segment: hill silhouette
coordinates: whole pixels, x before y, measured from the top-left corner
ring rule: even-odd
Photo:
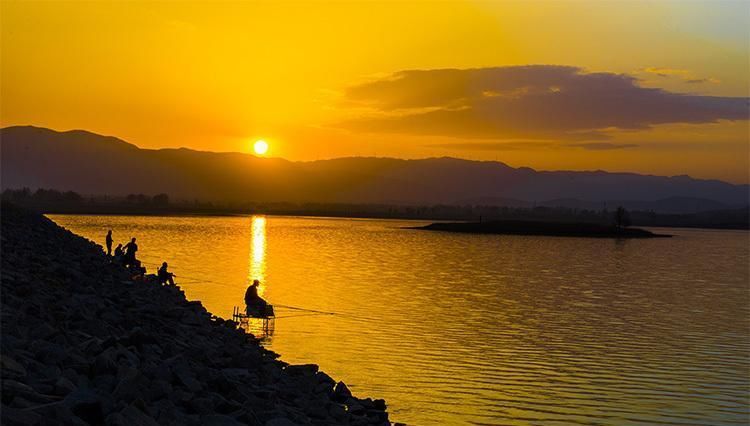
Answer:
[[[675,213],[704,211],[748,205],[748,185],[737,185],[715,180],[694,179],[687,176],[669,177],[626,173],[555,171],[538,171],[528,168],[514,168],[500,162],[463,160],[454,158],[405,159],[355,157],[305,162],[296,162],[275,158],[260,158],[249,154],[204,152],[187,149],[142,149],[120,139],[78,130],[62,132],[31,126],[17,126],[0,129],[0,139],[2,188],[46,188],[90,194],[126,195],[132,193],[168,193],[172,199],[236,202],[254,201],[263,202],[378,203],[410,205],[425,204],[474,204],[520,206],[562,206],[578,208],[601,208],[604,204]]]

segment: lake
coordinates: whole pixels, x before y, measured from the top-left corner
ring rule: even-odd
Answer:
[[[328,315],[279,307],[273,329],[264,334],[257,324],[250,325],[268,347],[289,363],[315,363],[334,378],[346,382],[356,395],[387,399],[391,420],[417,425],[475,424],[695,424],[718,425],[747,424],[750,418],[750,241],[748,232],[674,229],[657,231],[676,235],[672,239],[624,240],[458,234],[402,229],[427,222],[268,216],[222,217],[50,216],[55,222],[102,245],[107,229],[112,229],[116,244],[137,236],[140,257],[152,273],[156,264],[166,260],[189,298],[201,301],[211,313],[230,319],[234,306],[242,306],[245,289],[254,278],[262,281],[260,292],[270,303],[333,313]]]

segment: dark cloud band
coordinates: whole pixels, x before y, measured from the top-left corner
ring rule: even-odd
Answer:
[[[626,144],[599,142],[582,143],[538,142],[472,142],[431,144],[425,146],[434,148],[467,150],[476,151],[527,151],[567,149],[581,149],[594,151],[617,150],[638,147],[638,144]]]
[[[637,79],[629,75],[610,73],[587,73],[578,67],[543,65],[531,65],[474,69],[407,70],[399,72],[385,78],[351,87],[345,93],[346,101],[364,107],[367,112],[360,117],[343,122],[340,126],[356,131],[451,136],[469,138],[516,139],[600,140],[608,138],[608,131],[620,129],[645,129],[654,125],[670,123],[706,123],[721,120],[747,120],[749,112],[748,97],[717,97],[683,94],[639,86]],[[588,149],[611,149],[601,145],[591,145]]]

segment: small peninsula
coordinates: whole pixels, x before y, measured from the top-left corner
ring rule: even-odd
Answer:
[[[501,220],[499,221],[477,222],[441,222],[413,228],[422,230],[452,232],[457,233],[486,234],[521,235],[538,236],[575,237],[604,238],[668,238],[672,235],[658,234],[643,229],[590,223],[558,222],[511,220]]]

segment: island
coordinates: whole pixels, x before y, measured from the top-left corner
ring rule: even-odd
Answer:
[[[419,227],[413,227],[412,229],[461,233],[545,236],[568,237],[613,238],[667,238],[672,236],[665,234],[657,234],[644,229],[591,223],[557,222],[518,220],[497,220],[499,221],[473,222],[441,222]]]

